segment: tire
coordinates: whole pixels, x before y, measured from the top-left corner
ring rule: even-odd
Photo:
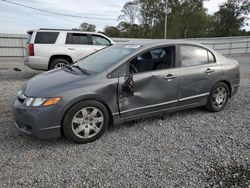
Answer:
[[[71,63],[65,59],[61,58],[53,60],[50,64],[49,69],[50,70],[57,68],[64,67],[62,66],[68,65]]]
[[[105,106],[101,103],[93,100],[88,100],[90,101],[83,101],[75,105],[68,110],[63,121],[63,131],[66,138],[74,142],[82,144],[94,141],[102,135],[108,127],[109,123],[109,114]]]
[[[224,83],[223,82],[219,82],[213,87],[208,98],[208,101],[206,106],[207,110],[214,112],[217,112],[222,111],[225,107],[228,101],[229,97],[229,90],[228,86]]]

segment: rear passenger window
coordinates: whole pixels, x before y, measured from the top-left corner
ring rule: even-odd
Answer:
[[[110,46],[111,45],[110,41],[105,38],[101,36],[99,36],[93,35],[92,38],[93,45],[97,45]]]
[[[66,44],[82,44],[84,45],[89,44],[88,38],[87,34],[72,33],[68,33],[67,36],[66,40]]]
[[[182,66],[184,67],[188,67],[192,66],[201,65],[208,63],[208,51],[205,49],[199,47],[191,46],[181,46],[181,50]]]
[[[53,44],[55,43],[57,38],[59,34],[59,32],[37,32],[35,40],[35,44]]]

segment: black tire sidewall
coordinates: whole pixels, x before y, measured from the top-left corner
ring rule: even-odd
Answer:
[[[108,127],[109,123],[109,114],[105,106],[101,103],[97,101],[91,100],[87,101],[83,101],[76,104],[69,109],[66,114],[63,121],[63,131],[67,139],[68,139],[77,143],[86,143],[91,142],[95,140],[101,136],[105,131]],[[104,123],[102,128],[98,134],[91,138],[86,139],[77,137],[73,132],[71,124],[72,122],[72,120],[75,115],[80,109],[81,109],[86,107],[94,107],[100,110],[102,113],[104,117]]]
[[[58,59],[56,59],[52,61],[49,67],[50,70],[54,69],[55,67],[58,63],[62,63],[62,62],[66,64],[64,65],[69,65],[70,64],[69,61],[65,60],[67,59],[60,58]]]
[[[230,94],[229,89],[227,85],[228,84],[222,83],[224,82],[220,82],[216,84],[212,89],[208,98],[207,109],[213,112],[218,112],[223,110],[227,104],[229,97]],[[220,109],[215,108],[212,102],[213,102],[213,97],[215,90],[219,87],[224,87],[226,91],[227,95],[226,101],[225,102],[223,106],[224,107],[218,108]]]

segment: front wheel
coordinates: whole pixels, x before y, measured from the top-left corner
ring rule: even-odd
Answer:
[[[225,83],[221,82],[219,83],[217,83],[212,89],[208,98],[208,102],[206,106],[206,108],[210,111],[214,112],[218,112],[224,109],[228,101],[229,95],[229,89],[227,85]]]
[[[109,124],[109,116],[108,112],[106,108],[103,104],[96,101],[83,101],[73,106],[67,113],[64,119],[63,124],[63,130],[65,135],[68,139],[73,141],[77,143],[85,143],[93,141],[100,137],[105,131],[107,128]]]

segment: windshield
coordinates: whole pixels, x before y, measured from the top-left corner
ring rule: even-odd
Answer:
[[[83,59],[76,63],[80,67],[89,71],[97,72],[101,72],[107,69],[116,63],[135,51],[137,51],[135,50],[141,46],[129,45],[115,45],[110,47],[109,47],[95,53]]]

